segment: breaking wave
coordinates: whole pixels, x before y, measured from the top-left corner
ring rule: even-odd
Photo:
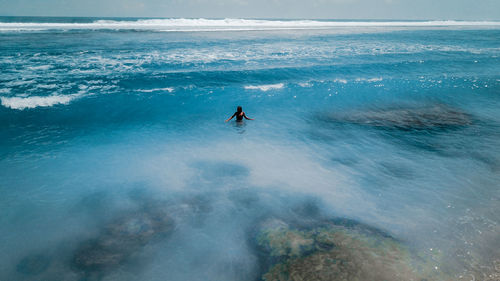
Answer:
[[[376,77],[374,78],[355,78],[356,82],[379,82],[383,80],[384,79],[380,77]]]
[[[244,86],[244,89],[249,90],[260,90],[265,92],[265,91],[281,89],[284,87],[284,83],[280,83],[276,84],[260,85],[252,85]]]
[[[41,96],[19,97],[0,97],[1,104],[5,107],[18,110],[30,109],[38,107],[50,107],[59,104],[67,105],[73,100],[81,96],[81,94],[74,94],[70,95],[59,95]]]
[[[162,88],[146,89],[139,89],[135,91],[148,93],[155,92],[168,92],[170,93],[174,91],[174,88],[170,87],[165,87],[167,88]]]
[[[349,82],[345,79],[339,78],[337,78],[332,81],[335,83],[347,84]]]
[[[178,18],[174,19],[157,19],[119,20],[98,20],[88,23],[55,23],[47,22],[43,23],[39,22],[6,22],[0,23],[0,31],[19,31],[52,30],[87,29],[136,30],[181,31],[212,31],[235,30],[262,30],[285,29],[309,29],[343,27],[428,27],[439,26],[443,27],[452,26],[490,26],[500,27],[500,21],[456,21],[452,20],[442,21],[330,21],[308,20],[262,20],[240,19],[207,19],[203,18],[195,19]]]

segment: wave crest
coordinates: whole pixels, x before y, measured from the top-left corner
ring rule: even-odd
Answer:
[[[252,85],[244,86],[245,89],[250,90],[260,90],[265,92],[265,91],[281,89],[284,87],[284,83],[280,83],[276,84],[258,85]]]
[[[166,92],[171,93],[175,90],[174,89],[173,87],[165,87],[167,88],[162,88],[146,89],[138,89],[135,91],[140,92],[150,93],[155,92]]]
[[[9,108],[19,110],[29,109],[39,107],[50,107],[58,104],[62,104],[64,105],[68,104],[73,100],[81,96],[81,94],[74,94],[72,95],[59,95],[41,96],[19,97],[0,97],[0,101],[3,106]]]
[[[228,18],[226,19],[209,19],[201,18],[197,19],[175,18],[176,19],[149,19],[127,20],[120,21],[116,20],[99,20],[89,23],[48,23],[26,22],[0,22],[0,31],[22,31],[45,30],[92,29],[133,30],[133,29],[146,30],[173,31],[210,31],[233,30],[252,30],[287,29],[307,29],[341,27],[416,27],[449,26],[495,26],[500,27],[500,21],[456,21],[452,20],[442,21],[331,21],[309,20],[259,20]]]

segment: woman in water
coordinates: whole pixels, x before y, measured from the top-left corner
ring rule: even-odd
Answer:
[[[230,121],[232,118],[236,116],[236,121],[239,122],[243,121],[243,117],[244,118],[248,120],[255,120],[247,117],[245,113],[245,112],[242,111],[242,107],[238,105],[237,110],[231,117],[224,121],[226,122]]]

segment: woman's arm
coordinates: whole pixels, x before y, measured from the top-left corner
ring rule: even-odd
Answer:
[[[230,121],[236,114],[235,112],[231,117],[224,121],[226,122]]]
[[[248,120],[254,120],[254,119],[247,117],[245,113],[243,113],[243,117]]]

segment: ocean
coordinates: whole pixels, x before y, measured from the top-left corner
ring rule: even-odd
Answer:
[[[488,280],[500,280],[500,21],[344,21],[304,20],[0,17],[0,280]],[[225,122],[239,105],[252,120]]]

